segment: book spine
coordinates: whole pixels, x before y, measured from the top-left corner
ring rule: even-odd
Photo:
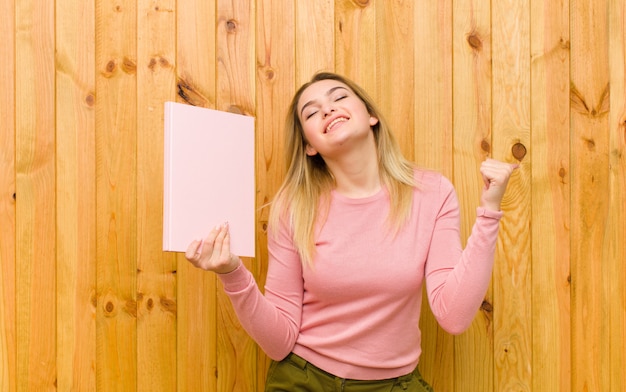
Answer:
[[[171,102],[165,102],[164,107],[164,141],[163,172],[164,176],[163,181],[164,190],[163,195],[163,250],[169,250],[171,242],[171,205],[172,201],[171,180],[171,158],[172,142],[171,133],[172,115],[171,111],[173,103]]]

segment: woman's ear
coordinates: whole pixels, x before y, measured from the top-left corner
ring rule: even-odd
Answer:
[[[317,150],[314,148],[309,144],[307,144],[305,148],[305,153],[309,156],[314,156],[318,154]]]
[[[373,116],[370,116],[370,118],[369,122],[370,126],[374,126],[374,125],[378,124],[379,120],[379,119]]]

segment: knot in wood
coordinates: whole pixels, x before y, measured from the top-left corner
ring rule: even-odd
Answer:
[[[135,74],[137,66],[135,61],[127,57],[124,57],[122,64],[122,69],[125,73],[130,74]]]
[[[226,31],[229,33],[235,33],[237,29],[237,24],[236,20],[232,19],[228,19],[230,20],[226,21]]]
[[[238,106],[236,105],[230,105],[227,110],[228,112],[236,114],[244,114],[243,110]]]
[[[491,150],[490,143],[488,141],[483,139],[481,142],[481,149],[486,152],[489,153]]]
[[[93,107],[95,103],[95,97],[94,93],[89,93],[85,98],[85,102],[89,107]]]
[[[160,56],[158,61],[161,67],[166,68],[170,67],[170,62],[165,58],[161,56]]]
[[[468,35],[467,40],[468,43],[472,49],[476,51],[480,51],[482,48],[482,41],[479,36],[475,33],[473,33]]]
[[[481,310],[482,310],[489,313],[493,312],[493,305],[487,301],[485,300],[484,300],[481,305]]]
[[[513,155],[516,159],[521,161],[525,156],[527,152],[526,148],[523,144],[518,142],[513,145],[512,149],[512,153]]]
[[[149,69],[154,72],[154,70],[156,66],[157,62],[155,58],[151,58],[149,63],[148,66]]]
[[[105,67],[105,69],[103,73],[103,76],[107,78],[111,77],[115,71],[116,67],[116,63],[115,60],[112,60],[108,61]]]
[[[160,305],[163,311],[169,312],[174,315],[176,315],[177,311],[177,307],[176,302],[170,299],[161,296],[160,301]]]

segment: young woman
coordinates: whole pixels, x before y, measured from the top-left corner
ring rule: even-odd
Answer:
[[[425,282],[430,306],[439,324],[450,333],[459,334],[469,326],[482,302],[490,281],[501,211],[500,204],[511,173],[518,166],[489,159],[480,166],[484,187],[472,232],[465,249],[461,247],[459,201],[451,183],[440,174],[417,168],[403,157],[382,115],[364,91],[350,80],[332,73],[319,73],[299,89],[291,103],[287,123],[287,175],[272,204],[268,233],[269,264],[264,296],[238,257],[230,253],[228,224],[213,229],[203,241],[193,241],[186,253],[187,259],[197,267],[217,273],[244,328],[273,360],[267,378],[266,391],[431,391],[416,369],[421,354],[419,322],[423,286]]]

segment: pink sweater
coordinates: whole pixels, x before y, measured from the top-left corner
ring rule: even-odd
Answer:
[[[351,199],[334,192],[327,221],[316,237],[316,252],[313,268],[303,267],[293,245],[288,227],[273,228],[278,236],[268,235],[269,263],[264,296],[259,290],[251,273],[243,265],[220,278],[242,324],[250,335],[271,358],[280,360],[292,351],[318,367],[343,378],[370,380],[391,378],[410,373],[418,363],[421,352],[419,322],[422,299],[422,284],[425,280],[430,307],[442,328],[453,334],[461,333],[470,325],[485,295],[490,280],[501,213],[478,208],[476,221],[466,247],[462,250],[459,231],[460,219],[458,200],[452,184],[440,174],[428,171],[417,171],[416,176],[421,188],[415,191],[411,216],[405,228],[394,238],[386,234],[386,220],[389,209],[389,197],[385,190],[367,198]]]

